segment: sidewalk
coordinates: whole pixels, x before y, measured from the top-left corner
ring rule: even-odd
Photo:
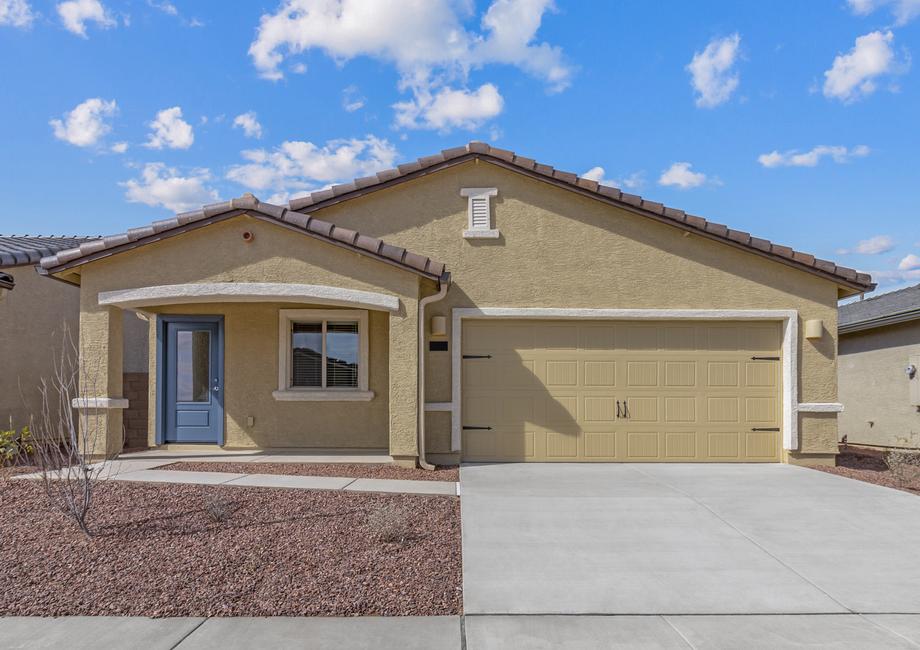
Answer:
[[[362,650],[450,650],[547,649],[563,647],[587,650],[615,648],[674,649],[719,649],[852,648],[862,650],[920,648],[920,615],[835,615],[629,616],[521,616],[294,618],[177,618],[156,619],[124,617],[0,618],[0,644],[4,648],[28,649],[65,648],[76,650],[127,648],[159,650],[229,650],[249,648],[306,649],[334,648]]]
[[[101,478],[107,480],[141,482],[281,488],[292,489],[335,490],[366,492],[447,495],[455,496],[459,493],[458,483],[450,481],[435,481],[313,476],[184,471],[180,470],[161,470],[156,468],[176,461],[166,459],[148,460],[128,460],[107,461],[101,472]],[[19,480],[40,478],[40,474],[26,474],[15,477]]]

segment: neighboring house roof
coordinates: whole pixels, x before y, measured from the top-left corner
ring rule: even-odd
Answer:
[[[31,264],[38,264],[42,258],[62,250],[78,246],[85,242],[91,241],[97,237],[79,236],[34,236],[24,235],[0,236],[0,267],[7,267]]]
[[[914,286],[849,303],[839,307],[838,327],[839,333],[845,333],[865,330],[908,321],[920,319],[920,284]]]
[[[122,234],[108,236],[87,242],[41,259],[41,266],[46,273],[55,273],[105,257],[152,243],[213,223],[244,214],[284,226],[306,235],[378,260],[440,282],[450,281],[444,264],[400,247],[389,245],[379,239],[362,235],[352,230],[269,203],[262,202],[250,193],[229,201],[205,206],[200,210],[179,214],[169,219],[155,222],[147,226],[131,229]]]
[[[13,289],[15,284],[13,276],[7,273],[0,272],[0,289],[11,290]]]
[[[601,200],[638,214],[732,245],[821,276],[858,292],[870,291],[875,288],[870,275],[773,243],[684,212],[598,183],[515,154],[511,151],[496,148],[481,142],[471,142],[465,146],[449,149],[379,173],[293,199],[288,203],[291,210],[307,213],[452,166],[477,158],[496,164]]]

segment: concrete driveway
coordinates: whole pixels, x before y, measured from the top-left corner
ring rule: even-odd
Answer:
[[[804,614],[883,614],[920,613],[920,497],[804,468],[782,465],[490,464],[461,467],[464,597],[465,614],[632,614],[649,615]]]

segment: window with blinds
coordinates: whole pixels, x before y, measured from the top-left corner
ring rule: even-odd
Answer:
[[[291,327],[291,386],[307,388],[359,388],[359,360],[360,356],[359,325],[357,321],[335,321],[324,320],[313,322],[292,322]]]

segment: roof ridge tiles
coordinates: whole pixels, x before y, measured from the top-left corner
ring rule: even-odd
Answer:
[[[497,148],[480,141],[471,141],[464,145],[441,150],[438,154],[421,157],[415,160],[333,188],[343,188],[351,184],[355,189],[347,191],[322,190],[289,201],[290,210],[320,209],[323,202],[332,199],[337,201],[348,197],[349,193],[363,191],[413,174],[422,173],[433,167],[463,158],[487,156],[506,164],[640,210],[657,218],[662,218],[684,228],[689,227],[730,243],[751,249],[759,253],[778,257],[785,261],[834,277],[861,290],[871,290],[874,286],[869,275],[816,258],[810,254],[795,250],[729,227],[663,204],[645,199],[638,195],[623,192],[620,188],[602,185],[593,180],[543,164],[509,150]]]

